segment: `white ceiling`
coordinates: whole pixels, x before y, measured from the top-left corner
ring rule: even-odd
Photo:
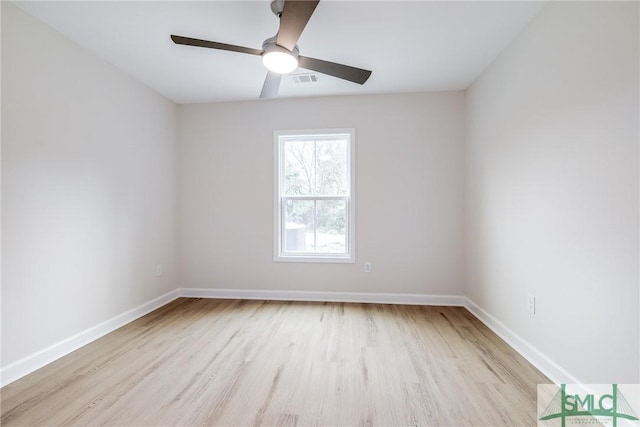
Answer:
[[[372,70],[373,74],[363,86],[320,74],[318,83],[297,85],[290,76],[282,80],[279,97],[289,97],[455,90],[466,89],[474,80],[538,13],[545,2],[509,1],[345,1],[325,0],[320,2],[298,43],[302,55]],[[174,34],[261,49],[263,40],[277,33],[278,19],[270,12],[269,1],[119,1],[30,2],[21,1],[18,6],[163,95],[178,103],[211,102],[258,99],[266,72],[259,57],[238,53],[175,45],[168,36]]]

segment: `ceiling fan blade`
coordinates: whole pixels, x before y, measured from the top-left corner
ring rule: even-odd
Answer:
[[[260,56],[263,52],[263,50],[254,49],[241,46],[234,45],[198,39],[174,35],[171,35],[171,39],[172,39],[174,43],[184,45],[200,47],[215,49],[238,52],[243,53],[256,55]]]
[[[282,76],[281,74],[275,73],[270,71],[267,74],[260,96],[260,98],[272,98],[277,96]]]
[[[303,56],[299,56],[299,67],[315,71],[363,85],[368,79],[372,73],[371,71],[345,65],[317,59]]]
[[[301,34],[319,2],[319,0],[286,0],[280,18],[280,25],[277,37],[276,43],[281,46],[291,51],[293,50]]]

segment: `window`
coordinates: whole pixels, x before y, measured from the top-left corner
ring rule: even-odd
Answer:
[[[340,129],[338,130],[306,131],[276,131],[274,135],[275,154],[274,205],[275,215],[274,240],[275,246],[274,261],[326,262],[354,262],[354,204],[353,200],[354,178],[354,129]]]

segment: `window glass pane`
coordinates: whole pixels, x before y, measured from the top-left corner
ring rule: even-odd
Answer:
[[[343,200],[318,200],[316,203],[316,222],[317,226],[316,231],[316,251],[319,253],[346,253],[346,202]]]
[[[287,200],[284,207],[285,215],[285,227],[283,240],[285,252],[314,252],[314,230],[315,202],[312,200]]]
[[[284,205],[285,217],[284,248],[285,252],[300,252],[334,254],[346,254],[346,202],[342,200],[286,200]]]
[[[331,138],[317,138],[313,140],[305,139],[291,139],[283,141],[284,157],[284,183],[283,187],[284,195],[290,196],[295,195],[311,196],[316,195],[334,196],[339,195],[347,195],[349,190],[349,181],[347,159],[348,140],[343,137],[338,136]]]

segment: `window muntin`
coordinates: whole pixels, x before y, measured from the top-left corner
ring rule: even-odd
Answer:
[[[275,186],[275,261],[334,262],[353,262],[353,232],[354,228],[353,191],[353,164],[354,130],[339,130],[275,132],[275,152],[276,163]]]

